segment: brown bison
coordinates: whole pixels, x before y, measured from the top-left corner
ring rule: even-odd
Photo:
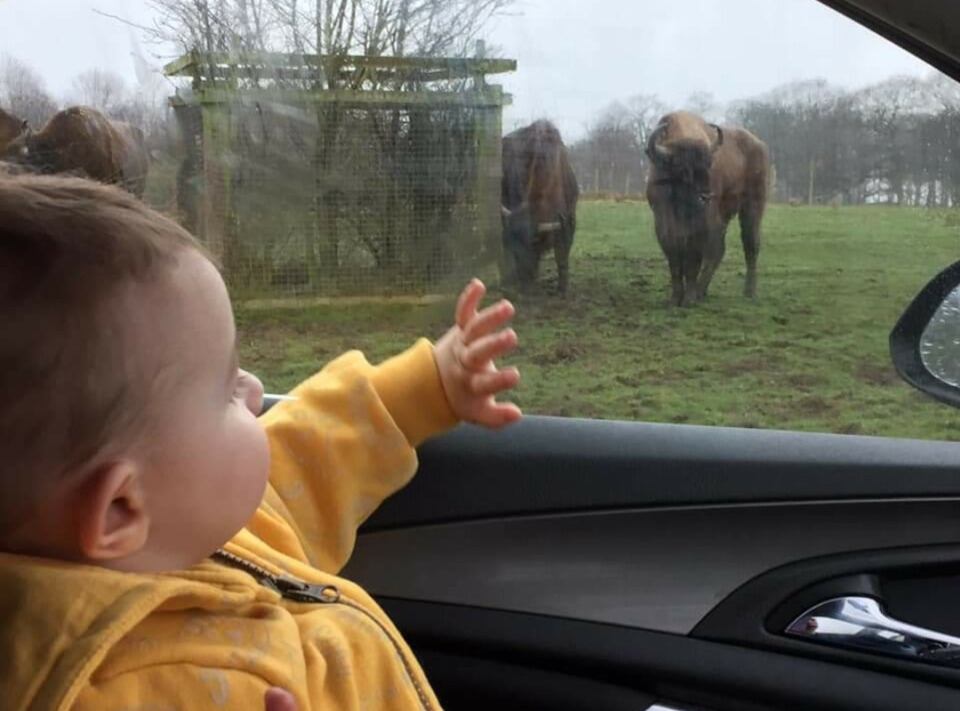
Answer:
[[[5,154],[7,145],[19,136],[27,127],[27,121],[19,119],[0,108],[0,155]]]
[[[647,186],[647,197],[654,216],[657,239],[669,263],[673,304],[680,305],[692,304],[706,297],[712,277],[724,254],[726,230],[733,215],[739,215],[746,265],[745,296],[753,298],[756,292],[756,267],[760,243],[760,226],[765,207],[768,179],[768,153],[766,144],[744,129],[721,128],[687,112],[674,112],[663,117],[649,138],[647,152],[651,162]]]
[[[75,173],[101,182],[118,184],[138,197],[143,196],[149,163],[142,130],[125,123],[110,120],[96,110],[85,107],[72,107],[56,113],[39,132],[35,132],[24,122],[18,122],[19,128],[18,134],[4,146],[0,139],[0,159],[15,162],[41,173]]]
[[[504,283],[516,283],[524,289],[535,281],[543,253],[552,248],[557,265],[559,292],[566,295],[569,278],[569,257],[576,227],[576,208],[579,192],[577,182],[559,132],[549,121],[541,120],[503,137],[503,166],[501,206],[503,231]]]

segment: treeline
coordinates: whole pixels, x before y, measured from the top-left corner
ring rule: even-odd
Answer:
[[[926,79],[899,76],[858,90],[844,90],[821,80],[795,81],[753,98],[719,108],[707,93],[696,94],[683,106],[713,120],[743,126],[765,140],[771,149],[773,200],[798,203],[878,203],[940,207],[960,205],[960,86],[945,76],[936,75]],[[589,192],[641,194],[647,169],[646,140],[661,115],[671,109],[653,96],[639,96],[607,107],[583,139],[571,145],[572,158],[583,189]]]
[[[38,129],[61,108],[72,105],[84,105],[98,109],[111,118],[127,122],[143,129],[152,147],[159,147],[170,143],[174,127],[170,123],[165,98],[171,91],[160,76],[142,58],[137,57],[137,84],[131,85],[115,72],[96,68],[84,71],[75,76],[69,89],[60,97],[49,91],[44,80],[32,67],[9,55],[0,55],[0,108],[19,118],[27,120],[34,129]]]

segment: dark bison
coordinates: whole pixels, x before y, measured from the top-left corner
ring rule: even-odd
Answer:
[[[0,141],[0,159],[15,162],[41,173],[72,173],[102,182],[118,184],[138,197],[143,196],[149,163],[142,130],[120,121],[112,121],[96,110],[85,107],[72,107],[56,113],[40,131],[35,132],[24,122],[19,122],[20,129],[17,135],[6,143],[6,148]]]
[[[543,253],[552,248],[557,265],[559,292],[566,295],[569,278],[569,256],[576,227],[576,208],[579,192],[575,176],[559,132],[549,121],[540,120],[503,137],[502,213],[504,264],[504,279],[506,283],[516,283],[523,289],[535,281]]]
[[[745,296],[753,298],[756,292],[756,267],[760,243],[760,227],[766,200],[769,164],[767,146],[748,131],[737,128],[720,128],[688,112],[674,112],[663,117],[649,138],[647,152],[651,162],[647,186],[647,198],[654,214],[656,235],[669,264],[673,303],[679,305],[692,304],[704,298],[715,271],[724,256],[726,230],[733,215],[739,215],[746,265]]]

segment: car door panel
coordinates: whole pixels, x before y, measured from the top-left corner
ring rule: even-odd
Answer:
[[[874,653],[864,653],[841,647],[825,646],[786,636],[782,632],[803,613],[818,603],[850,595],[867,596],[880,601],[892,617],[940,633],[957,636],[960,620],[955,607],[956,598],[950,596],[960,585],[960,544],[941,545],[869,551],[811,559],[776,569],[749,582],[720,603],[690,634],[705,639],[777,650],[960,687],[960,669],[929,663],[921,659]]]
[[[648,708],[656,702],[657,697],[628,686],[560,671],[448,651],[424,650],[419,653],[420,662],[429,669],[435,688],[447,708],[477,707],[511,709],[530,708],[549,708],[553,711],[578,711],[582,709],[601,708],[611,711],[635,711]]]
[[[954,585],[960,560],[960,479],[951,463],[960,461],[960,444],[861,437],[532,417],[499,434],[465,426],[420,448],[421,470],[409,487],[391,499],[362,527],[354,556],[345,572],[375,594],[414,646],[447,708],[553,708],[529,680],[542,672],[561,675],[558,685],[608,683],[643,706],[647,698],[711,709],[784,708],[922,708],[902,704],[923,699],[923,708],[960,708],[960,677],[955,669],[788,638],[768,624],[791,611],[797,615],[819,585],[839,580],[839,591],[881,594],[902,618],[915,614],[923,590]],[[952,610],[942,594],[937,605],[910,622],[937,627]],[[515,705],[502,696],[517,693]]]
[[[552,706],[528,695],[512,700],[512,669],[541,669],[634,690],[678,709],[725,711],[780,711],[790,709],[819,709],[893,711],[912,709],[955,711],[959,697],[955,688],[825,661],[627,627],[472,607],[380,598],[381,603],[412,644],[446,709],[548,709]],[[621,708],[597,698],[575,708],[603,710]],[[498,674],[489,674],[488,660],[496,662]],[[475,680],[465,688],[462,684],[464,676]],[[648,707],[638,702],[636,709],[643,711]]]
[[[383,504],[365,526],[365,533],[397,527],[507,516],[614,509],[742,503],[960,497],[960,443],[746,429],[530,416],[499,433],[465,425],[420,447],[420,472],[403,492]]]
[[[366,534],[347,575],[361,581],[368,589],[391,596],[540,613],[687,634],[721,601],[753,578],[782,565],[812,557],[855,550],[950,542],[960,539],[960,502],[920,501],[887,502],[852,500],[845,502],[689,507],[539,515],[414,527]]]

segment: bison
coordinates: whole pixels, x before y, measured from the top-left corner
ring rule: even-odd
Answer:
[[[18,119],[0,108],[0,155],[5,154],[7,146],[21,134],[27,127],[27,121]]]
[[[516,283],[523,289],[535,282],[542,254],[552,248],[557,266],[559,291],[563,296],[567,292],[569,277],[569,257],[576,227],[576,207],[579,194],[578,185],[559,131],[548,121],[542,120],[508,134],[502,140],[503,164],[501,205],[503,230],[504,278],[506,283]]]
[[[72,107],[56,113],[39,132],[35,132],[24,122],[18,122],[18,134],[3,147],[2,131],[0,127],[0,160],[11,160],[41,173],[75,173],[101,182],[118,184],[138,197],[143,195],[149,163],[143,134],[140,129],[122,122],[110,120],[96,110],[85,107]]]
[[[706,297],[712,277],[724,254],[726,230],[733,215],[739,215],[746,266],[744,294],[750,299],[756,295],[756,267],[760,244],[760,227],[766,203],[769,165],[767,146],[744,128],[720,128],[693,114],[680,111],[663,116],[649,138],[646,151],[651,163],[647,185],[647,198],[654,215],[656,236],[669,264],[673,305],[690,305]]]

